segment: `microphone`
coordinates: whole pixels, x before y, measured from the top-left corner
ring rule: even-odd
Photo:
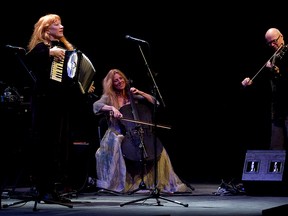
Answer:
[[[26,50],[24,48],[10,45],[6,45],[6,48],[12,50],[10,51],[18,52],[22,52],[26,53]]]
[[[149,44],[147,41],[133,37],[129,35],[126,35],[125,38],[131,40],[138,42],[143,43]]]

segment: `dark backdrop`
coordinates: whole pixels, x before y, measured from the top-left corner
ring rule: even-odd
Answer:
[[[158,133],[171,158],[174,168],[181,178],[188,180],[213,180],[218,181],[222,178],[241,178],[246,149],[266,149],[269,142],[269,91],[261,81],[261,72],[254,81],[258,87],[252,91],[243,90],[239,84],[246,75],[254,76],[271,55],[265,46],[264,34],[269,27],[279,27],[285,36],[287,31],[284,13],[281,8],[270,12],[270,6],[253,7],[247,3],[229,5],[220,3],[196,5],[176,1],[169,3],[138,3],[134,1],[122,3],[109,1],[99,3],[83,0],[75,3],[60,1],[29,3],[8,2],[2,7],[1,20],[1,90],[5,89],[7,85],[16,87],[24,95],[31,81],[28,73],[19,63],[15,56],[4,49],[7,44],[26,48],[33,30],[33,26],[40,17],[48,13],[56,13],[61,16],[65,37],[90,58],[96,69],[96,95],[101,95],[101,81],[109,69],[116,67],[121,69],[133,79],[135,86],[146,91],[152,91],[153,85],[137,43],[126,39],[125,34],[148,41],[150,45],[140,44],[151,70],[156,74],[156,82],[166,106],[157,114],[159,123],[171,125],[172,130],[160,129]]]

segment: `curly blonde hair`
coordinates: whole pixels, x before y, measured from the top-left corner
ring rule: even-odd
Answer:
[[[119,74],[124,79],[126,86],[129,82],[129,81],[125,74],[120,70],[118,69],[111,69],[107,74],[103,80],[102,82],[103,90],[103,94],[107,96],[108,98],[108,103],[112,105],[116,108],[119,109],[120,107],[119,103],[118,105],[117,95],[113,86],[113,79],[115,74]],[[127,95],[129,94],[125,91],[128,90],[125,88],[121,94],[125,97],[129,96]]]

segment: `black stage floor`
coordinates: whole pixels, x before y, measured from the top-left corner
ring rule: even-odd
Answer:
[[[22,202],[24,198],[20,198],[19,194],[25,194],[25,190],[29,190],[29,188],[16,188],[13,193],[19,196],[12,196],[4,190],[2,194],[0,216],[9,215],[13,216],[22,215],[57,215],[67,215],[71,216],[75,215],[96,216],[114,216],[118,215],[133,216],[137,215],[148,216],[170,216],[191,215],[202,216],[217,215],[226,216],[230,215],[237,216],[243,215],[248,216],[288,215],[288,196],[264,195],[246,193],[234,195],[215,195],[219,188],[219,184],[211,183],[196,183],[191,185],[196,189],[192,193],[186,194],[156,194],[152,191],[141,190],[136,193],[130,194],[114,194],[99,190],[92,190],[84,192],[79,192],[70,197],[70,207],[57,204],[46,203],[40,202],[35,205],[35,201]]]

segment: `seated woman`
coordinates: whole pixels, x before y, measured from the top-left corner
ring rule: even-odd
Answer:
[[[148,107],[156,103],[158,103],[154,97],[134,87],[130,87],[128,79],[123,72],[118,69],[111,69],[103,80],[103,93],[99,100],[95,101],[93,105],[93,113],[98,114],[104,113],[108,114],[108,128],[105,133],[95,154],[96,160],[97,187],[107,189],[113,191],[124,193],[136,191],[140,189],[152,189],[157,188],[159,191],[167,193],[182,192],[192,192],[191,188],[184,184],[174,171],[169,157],[163,145],[160,149],[156,148],[157,156],[153,158],[157,160],[157,165],[154,160],[146,160],[144,156],[139,156],[139,162],[137,159],[137,154],[151,152],[146,148],[139,148],[138,143],[136,148],[129,146],[129,138],[132,135],[125,128],[124,117],[129,115],[133,116],[133,105],[147,104]],[[151,139],[144,139],[143,145],[153,145],[153,136],[149,133]],[[125,154],[124,144],[132,153],[132,155]],[[143,141],[140,133],[136,140]],[[157,176],[157,185],[155,185],[155,173]],[[157,167],[157,172],[155,172],[155,167]],[[133,154],[134,149],[136,154]],[[157,145],[159,140],[157,138]]]

